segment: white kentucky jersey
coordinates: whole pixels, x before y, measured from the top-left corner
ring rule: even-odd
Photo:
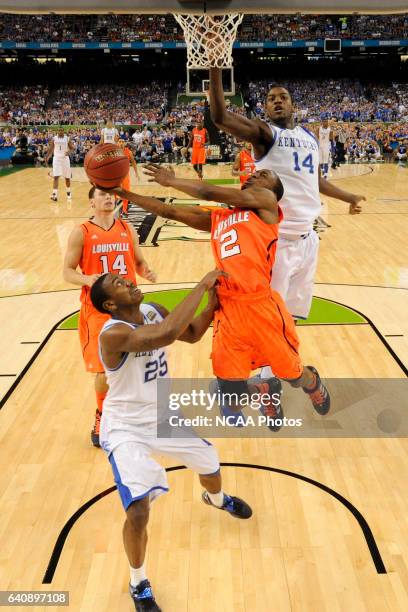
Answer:
[[[103,142],[106,143],[110,143],[114,144],[119,135],[119,133],[117,129],[113,127],[109,128],[106,127],[102,129]]]
[[[319,146],[320,148],[325,150],[330,149],[331,145],[330,140],[330,136],[331,128],[329,127],[325,128],[321,126],[319,128]]]
[[[67,153],[69,148],[68,144],[69,140],[67,135],[62,136],[64,137],[55,136],[53,139],[54,145],[54,153],[53,151],[54,158],[56,158],[60,159],[66,157],[66,153]]]
[[[120,424],[120,430],[130,429],[134,431],[135,426],[150,431],[150,436],[158,421],[158,383],[158,379],[168,377],[168,368],[165,348],[139,352],[124,353],[118,365],[114,368],[108,368],[103,361],[101,349],[99,348],[101,360],[104,366],[109,389],[104,401],[102,419],[106,421],[109,427],[113,424]],[[163,318],[156,308],[149,304],[141,304],[140,309],[144,319],[144,325],[160,323]],[[102,328],[99,339],[109,329],[116,325],[126,325],[133,329],[139,327],[138,325],[116,319],[108,319]]]
[[[318,217],[321,207],[319,192],[319,150],[318,143],[314,135],[299,125],[292,129],[279,127],[269,124],[273,137],[270,149],[263,157],[255,161],[256,170],[267,169],[275,171],[280,178],[284,188],[284,195],[279,204],[283,213],[283,220],[280,224],[279,235],[299,236],[312,230],[314,220]]]

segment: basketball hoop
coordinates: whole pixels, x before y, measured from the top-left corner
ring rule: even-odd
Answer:
[[[241,23],[243,18],[243,14],[233,13],[219,15],[199,14],[173,14],[183,31],[187,47],[187,68],[200,69],[213,67],[222,68],[231,68],[233,63],[232,54],[233,44],[236,38],[238,27]]]

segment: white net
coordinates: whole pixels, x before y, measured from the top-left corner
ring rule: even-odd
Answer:
[[[233,44],[236,38],[238,27],[241,23],[243,18],[243,14],[233,13],[220,15],[211,15],[205,14],[195,15],[189,14],[185,15],[179,14],[174,14],[175,18],[183,30],[187,48],[187,66],[190,68],[207,68],[211,67],[224,68],[231,68],[233,63],[232,54]]]

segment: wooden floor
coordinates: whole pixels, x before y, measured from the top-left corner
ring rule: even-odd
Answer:
[[[255,468],[226,467],[223,474],[226,491],[242,495],[255,508],[251,521],[238,522],[201,504],[199,482],[186,469],[169,473],[171,491],[154,504],[150,527],[148,574],[163,612],[200,612],[373,611],[402,612],[408,609],[408,442],[407,438],[287,439],[272,436],[258,439],[215,440],[221,460],[285,470],[314,480],[344,496],[362,513],[372,531],[387,573],[377,573],[361,528],[352,513],[339,501],[317,486],[284,474]],[[0,338],[0,399],[18,382],[0,412],[1,435],[0,506],[0,590],[70,590],[70,611],[129,611],[134,608],[127,593],[128,569],[121,539],[123,513],[116,491],[103,497],[87,509],[73,525],[62,550],[51,584],[41,584],[62,527],[87,501],[112,486],[111,468],[102,451],[90,447],[89,436],[94,406],[92,377],[84,372],[76,331],[52,330],[57,323],[78,309],[79,292],[62,281],[61,270],[66,241],[71,229],[88,216],[86,182],[82,170],[75,170],[72,207],[67,203],[62,189],[58,206],[49,201],[51,185],[45,170],[32,168],[0,179],[0,228],[2,239],[0,279],[0,317],[3,323]],[[326,378],[405,378],[408,364],[408,254],[408,170],[392,165],[342,167],[332,178],[341,187],[365,194],[368,200],[360,217],[348,217],[346,205],[325,199],[321,217],[330,226],[321,233],[321,248],[315,295],[346,305],[364,314],[373,325],[319,325],[299,328],[304,362],[315,364]],[[145,248],[145,256],[158,274],[158,288],[190,287],[213,266],[208,237],[197,241],[165,240],[156,248]],[[210,332],[197,346],[175,344],[170,353],[172,376],[210,376]],[[208,178],[230,177],[229,166],[206,167]],[[156,195],[175,195],[168,189],[142,184],[139,190]],[[163,237],[176,238],[189,230],[173,227],[164,229]],[[190,167],[180,166],[176,171],[184,176],[193,176]],[[47,335],[48,340],[32,360]]]

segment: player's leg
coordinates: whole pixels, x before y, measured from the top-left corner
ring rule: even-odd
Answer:
[[[182,462],[185,466],[198,474],[200,482],[204,489],[202,496],[203,501],[207,504],[226,511],[236,518],[247,519],[253,514],[249,505],[240,498],[228,494],[223,491],[221,473],[218,454],[215,448],[210,442],[196,436],[193,430],[185,428],[184,432],[177,430],[177,436],[181,439],[173,438],[158,439],[155,443],[155,452],[169,456]]]
[[[129,564],[130,578],[129,591],[137,610],[159,612],[160,609],[155,600],[146,574],[145,559],[148,536],[147,527],[150,511],[150,503],[158,496],[168,491],[168,486],[165,470],[155,461],[150,456],[151,451],[149,445],[138,439],[137,432],[120,432],[120,423],[115,423],[115,433],[111,433],[108,427],[101,433],[101,444],[108,455],[117,487],[126,515],[123,531],[123,542]],[[133,435],[135,440],[120,443],[120,437],[128,439]]]
[[[53,178],[53,188],[51,198],[52,201],[57,201],[58,199],[58,190],[59,178],[63,173],[61,166],[60,161],[54,157],[53,162],[53,168],[52,172]]]
[[[293,387],[302,388],[304,392],[308,394],[315,410],[322,415],[327,414],[330,408],[330,399],[328,391],[323,384],[317,371],[313,366],[303,366],[298,352],[299,342],[293,318],[287,309],[279,294],[272,292],[271,300],[258,304],[257,311],[252,317],[248,312],[248,319],[254,322],[252,333],[255,345],[259,347],[259,353],[264,360],[270,364],[275,374],[281,379],[288,381]]]
[[[283,300],[286,301],[289,291],[292,276],[297,272],[298,268],[302,266],[301,255],[298,251],[297,240],[293,240],[285,239],[283,236],[279,238],[276,251],[275,260],[272,271],[271,288],[280,294]],[[261,369],[260,375],[262,379],[270,379],[274,375],[270,366],[266,366]]]
[[[121,187],[125,190],[130,191],[130,173],[128,173],[121,185]],[[123,198],[122,203],[122,214],[127,216],[128,212],[128,207],[129,201]]]
[[[261,413],[276,418],[283,417],[280,400],[281,390],[281,382],[273,376],[263,380],[248,379],[254,366],[253,362],[254,350],[251,344],[251,339],[244,336],[247,328],[246,313],[246,307],[238,304],[228,304],[224,299],[222,308],[215,313],[213,341],[211,358],[212,358],[213,371],[218,379],[210,384],[210,392],[215,394],[223,417],[227,425],[241,427],[246,425],[246,419],[242,411],[244,407],[250,406],[254,395],[264,397]],[[275,431],[275,425],[271,423],[271,429]],[[268,395],[269,401],[264,400]]]
[[[99,313],[94,309],[85,304],[81,307],[78,326],[80,340],[86,371],[96,374],[95,380],[96,408],[94,425],[91,432],[91,441],[94,446],[99,447],[99,432],[104,400],[106,396],[108,389],[103,365],[100,360],[98,346],[98,337],[104,323],[108,317]]]

